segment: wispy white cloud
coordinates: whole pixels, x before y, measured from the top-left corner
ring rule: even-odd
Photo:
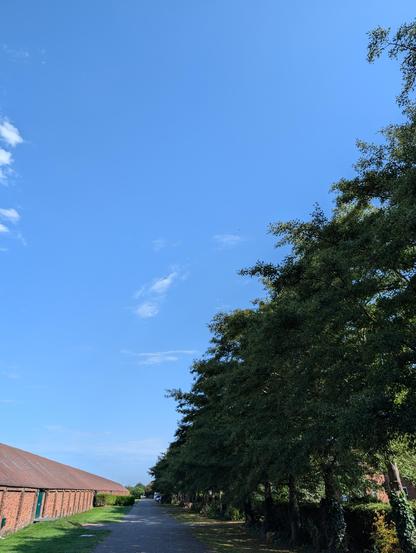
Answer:
[[[0,123],[0,138],[9,146],[14,147],[23,142],[23,139],[18,129],[7,119],[3,119]]]
[[[0,404],[7,405],[12,405],[18,403],[16,400],[10,399],[0,399]]]
[[[8,151],[2,148],[0,148],[0,166],[7,166],[11,165],[12,161],[13,161],[12,154]]]
[[[48,424],[44,426],[45,429],[50,432],[59,432],[64,430],[64,428],[62,425],[54,424]]]
[[[150,287],[148,292],[158,295],[162,295],[166,294],[169,289],[177,278],[179,276],[177,271],[173,271],[166,276],[156,279]]]
[[[120,456],[124,456],[136,461],[146,460],[150,458],[156,458],[166,449],[167,445],[160,438],[151,439],[123,441],[112,443],[105,442],[99,443],[92,443],[88,440],[81,440],[76,442],[64,441],[62,437],[62,441],[58,444],[49,444],[43,447],[43,455],[54,457],[58,454],[80,454],[84,457],[88,455],[94,458],[101,457],[113,458],[115,464],[120,461]]]
[[[0,224],[0,234],[6,234],[10,232],[9,228],[5,225],[1,223]]]
[[[159,252],[164,249],[167,248],[174,248],[179,246],[181,242],[179,241],[171,241],[164,238],[158,238],[152,241],[152,247],[154,252]]]
[[[121,455],[136,458],[147,458],[157,456],[161,454],[165,447],[164,442],[159,438],[146,438],[148,439],[132,440],[110,444],[102,444],[96,447],[95,449],[98,455],[107,455],[111,456],[116,455],[119,457]]]
[[[152,246],[154,251],[157,252],[158,252],[166,247],[167,244],[165,239],[161,238],[160,238],[152,241]]]
[[[12,208],[4,209],[6,208],[0,208],[0,218],[11,222],[16,224],[20,219],[20,215],[17,211],[16,209]]]
[[[218,234],[213,236],[213,239],[217,244],[220,248],[231,248],[236,246],[243,241],[243,239],[240,235],[234,234]]]
[[[146,301],[138,305],[134,310],[135,314],[139,316],[141,318],[151,318],[156,316],[159,312],[159,305],[155,303],[150,301]]]
[[[181,358],[185,356],[190,356],[198,354],[196,350],[170,350],[158,352],[142,352],[138,353],[127,350],[121,350],[123,354],[137,358],[139,365],[155,365],[172,362],[176,362]]]
[[[23,142],[23,139],[18,129],[6,118],[0,118],[0,141],[4,144],[6,148],[12,148]],[[8,180],[14,173],[12,166],[14,160],[11,152],[3,147],[0,147],[0,183],[7,184]]]
[[[12,47],[7,44],[2,44],[2,49],[4,53],[8,56],[11,61],[28,61],[30,57],[30,55],[29,51],[24,49],[25,48],[16,48]]]
[[[120,458],[120,454],[135,458],[140,459],[157,456],[166,448],[166,444],[159,438],[146,438],[134,440],[121,440],[114,436],[109,432],[97,432],[81,429],[69,428],[59,424],[50,424],[43,427],[53,438],[53,442],[46,444],[42,447],[46,455],[52,450],[59,453],[81,453],[83,456],[92,454],[95,457],[111,457]]]
[[[17,373],[13,371],[2,371],[0,374],[3,377],[12,380],[16,380],[20,378],[20,375]]]
[[[135,314],[142,318],[151,318],[155,316],[159,313],[161,305],[169,291],[175,283],[177,281],[184,280],[188,277],[188,273],[182,270],[177,267],[173,267],[167,275],[153,279],[151,282],[142,286],[134,293],[133,298],[136,300],[140,299],[142,300],[133,310]]]
[[[24,246],[26,247],[28,245],[27,242],[26,238],[24,237],[22,233],[18,232],[16,236],[17,240]]]

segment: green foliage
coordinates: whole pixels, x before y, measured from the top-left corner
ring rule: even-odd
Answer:
[[[414,89],[416,77],[416,22],[408,24],[404,24],[400,26],[396,33],[392,34],[390,28],[386,28],[378,27],[369,33],[368,58],[370,63],[382,55],[383,51],[387,51],[390,58],[401,60],[401,68],[403,79],[403,85],[401,93],[398,98],[399,105],[406,106],[410,103],[409,96],[410,92]]]
[[[367,503],[359,504],[348,504],[344,507],[345,517],[347,528],[347,538],[349,551],[365,551],[372,550],[374,546],[373,538],[374,524],[379,515],[383,515],[386,520],[390,520],[391,507],[387,504],[381,503]]]
[[[98,507],[107,506],[129,506],[133,505],[135,501],[135,497],[131,495],[124,496],[120,495],[116,495],[101,493],[96,494],[94,501],[94,506]]]
[[[378,553],[399,553],[400,551],[399,542],[394,524],[391,522],[386,521],[386,517],[384,513],[378,512],[375,516],[373,524],[373,530],[371,536],[374,546],[374,550]]]
[[[327,549],[332,552],[338,552],[346,550],[345,544],[346,534],[346,524],[343,509],[339,502],[333,499],[330,500],[326,500],[325,505],[325,518],[324,527],[327,545]]]
[[[344,509],[340,497],[363,497],[375,486],[370,477],[383,473],[395,458],[408,477],[416,477],[414,457],[416,401],[416,107],[411,100],[416,78],[416,23],[402,26],[392,38],[389,30],[378,28],[370,34],[369,61],[375,60],[386,49],[392,58],[400,58],[404,84],[399,102],[404,108],[405,122],[385,128],[381,145],[359,143],[360,156],[354,179],[341,179],[334,187],[337,208],[327,216],[317,206],[308,221],[283,221],[270,227],[279,247],[284,246],[290,253],[277,264],[261,261],[241,273],[260,279],[266,290],[265,298],[256,301],[252,308],[218,314],[209,326],[213,337],[206,355],[192,365],[193,383],[190,391],[174,390],[169,393],[176,400],[181,419],[173,442],[151,471],[155,489],[167,497],[208,510],[216,506],[223,514],[231,505],[244,512],[248,524],[262,523],[264,533],[279,526],[275,503],[287,497],[291,502],[286,515],[293,543],[303,531],[315,545],[340,552],[355,537],[351,519],[362,519],[368,541],[373,530],[374,517],[382,508]],[[416,553],[416,531],[410,507],[404,497],[390,493],[393,518],[403,553]],[[302,499],[313,499],[322,505],[318,517],[313,509],[308,517],[299,506]]]
[[[240,509],[237,509],[237,508],[233,506],[229,506],[226,511],[225,514],[225,518],[232,521],[238,521],[243,519],[244,518],[243,514]]]
[[[402,492],[391,491],[389,497],[392,510],[392,518],[394,520],[401,549],[403,553],[414,553],[416,550],[416,535],[415,518],[413,510],[406,497]]]
[[[416,453],[413,445],[408,436],[404,436],[393,441],[390,446],[390,450],[396,461],[402,477],[405,478],[411,482],[416,482]]]
[[[143,483],[139,483],[134,486],[126,486],[129,491],[131,496],[132,496],[136,499],[140,499],[143,495],[145,495],[146,490],[146,486]]]

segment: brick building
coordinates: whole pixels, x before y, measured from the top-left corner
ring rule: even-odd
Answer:
[[[128,495],[128,490],[118,483],[66,465],[17,449],[0,443],[0,535],[13,532],[36,521],[44,519],[55,519],[91,509],[93,505],[94,495],[99,492],[121,495]]]

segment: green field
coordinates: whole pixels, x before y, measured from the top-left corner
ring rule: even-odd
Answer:
[[[226,521],[208,518],[201,515],[189,512],[179,507],[170,506],[163,506],[178,520],[186,524],[190,525],[195,536],[210,547],[214,553],[256,553],[260,552],[269,553],[294,553],[284,547],[266,545],[246,530],[241,522]]]
[[[107,525],[121,520],[130,507],[108,506],[93,509],[89,511],[55,521],[38,523],[30,526],[0,541],[0,550],[9,553],[89,553],[95,545],[109,534],[109,530],[105,526],[85,527],[85,524]],[[92,537],[80,537],[84,534],[92,534]]]

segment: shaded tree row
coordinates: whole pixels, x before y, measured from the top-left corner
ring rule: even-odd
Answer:
[[[299,501],[320,501],[324,517],[323,549],[338,551],[346,549],[343,500],[367,496],[376,485],[374,475],[386,473],[389,497],[402,551],[416,553],[416,527],[403,487],[396,459],[406,459],[413,450],[416,428],[416,109],[412,97],[415,81],[416,55],[416,24],[403,25],[394,36],[385,28],[370,32],[369,61],[373,61],[386,49],[391,57],[400,59],[405,84],[399,99],[404,115],[403,123],[385,128],[381,145],[359,143],[360,156],[353,179],[343,179],[334,186],[336,205],[329,217],[317,207],[308,221],[288,221],[270,226],[279,246],[290,250],[281,263],[258,262],[241,273],[262,280],[267,296],[251,308],[217,315],[211,324],[212,338],[207,354],[193,365],[194,384],[189,392],[171,391],[182,417],[173,443],[152,469],[155,489],[166,495],[190,501],[214,502],[221,511],[234,506],[244,511],[247,522],[254,522],[257,513],[252,504],[262,496],[262,522],[264,531],[274,530],[274,503],[279,496],[288,500],[291,540],[297,544],[302,535]]]

